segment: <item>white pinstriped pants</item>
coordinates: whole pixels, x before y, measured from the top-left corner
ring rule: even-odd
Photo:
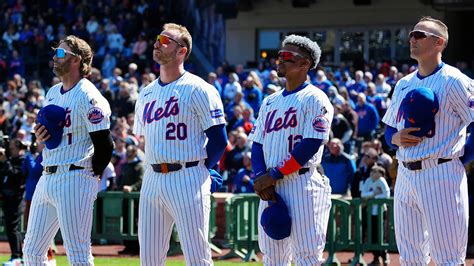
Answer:
[[[467,180],[464,165],[457,159],[424,170],[410,171],[401,164],[399,165],[394,197],[395,225],[395,230],[401,265],[425,265],[429,263],[431,256],[437,265],[455,265],[464,264],[466,253],[468,225],[468,201]]]
[[[93,258],[91,251],[91,234],[94,202],[97,196],[98,188],[97,178],[93,176],[92,171],[87,169],[81,170],[68,171],[66,166],[60,166],[58,170],[55,174],[43,174],[38,183],[35,192],[33,196],[25,242],[23,249],[25,265],[46,265],[47,259],[47,251],[52,240],[60,228],[69,263],[75,266],[87,266],[94,265]]]
[[[140,265],[145,266],[155,266],[164,265],[169,245],[173,224],[176,224],[181,245],[183,249],[186,265],[213,265],[208,239],[210,206],[210,190],[211,180],[207,169],[201,164],[197,166],[163,174],[154,172],[148,164],[144,175],[139,204],[139,222],[138,231],[140,246]]]
[[[300,175],[296,173],[285,177],[277,182],[276,191],[284,200],[288,208],[292,223],[291,232],[289,237],[282,240],[274,240],[267,236],[260,223],[260,218],[263,211],[268,205],[267,201],[260,201],[258,218],[259,232],[259,245],[261,250],[264,255],[264,265],[273,266],[283,266],[290,265],[293,259],[296,265],[320,265],[325,261],[322,257],[326,239],[326,235],[329,216],[331,205],[331,188],[329,184],[329,179],[320,175],[315,169],[311,169],[307,174]]]

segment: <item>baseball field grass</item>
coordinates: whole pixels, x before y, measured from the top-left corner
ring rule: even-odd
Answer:
[[[139,258],[109,257],[95,257],[94,262],[96,266],[139,266]],[[254,263],[232,262],[220,261],[216,261],[213,263],[217,266],[237,265],[242,266],[252,266],[263,265],[260,263]],[[184,266],[185,264],[184,259],[183,261],[177,260],[167,260],[166,266]],[[70,264],[68,264],[66,256],[57,256],[56,258],[57,262],[57,266],[66,266]],[[0,263],[7,261],[10,257],[9,255],[1,254],[0,257]]]

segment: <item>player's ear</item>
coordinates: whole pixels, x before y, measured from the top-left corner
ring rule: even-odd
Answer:
[[[301,60],[300,67],[305,67],[309,65],[310,64],[310,60],[306,59],[305,60]]]
[[[186,47],[182,47],[181,50],[180,48],[178,54],[184,55],[185,56],[187,52],[187,48]]]

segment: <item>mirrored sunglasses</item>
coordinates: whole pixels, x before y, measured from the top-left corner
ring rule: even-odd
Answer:
[[[416,40],[423,39],[431,36],[439,38],[444,38],[440,36],[429,32],[418,30],[414,30],[409,33],[409,37],[410,39],[413,38]]]
[[[184,47],[186,47],[185,46],[181,44],[181,43],[174,39],[168,36],[159,34],[161,35],[157,35],[156,40],[158,42],[162,45],[167,45],[172,41],[178,44],[179,46]]]
[[[303,58],[305,57],[296,52],[284,50],[280,50],[278,53],[278,59],[284,61],[294,62],[294,59],[297,57]]]
[[[61,58],[60,59],[65,57],[67,53],[68,54],[69,54],[73,56],[79,57],[80,56],[70,51],[68,51],[62,48],[52,48],[54,52],[54,54],[57,58]]]

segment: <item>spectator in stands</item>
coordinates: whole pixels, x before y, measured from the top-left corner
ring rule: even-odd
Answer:
[[[385,169],[386,173],[385,177],[390,187],[391,187],[392,183],[392,179],[390,175],[390,169],[392,165],[393,161],[392,157],[388,154],[383,151],[382,146],[382,142],[378,139],[374,139],[372,142],[372,148],[373,148],[377,151],[378,155],[378,159],[376,163],[381,166]]]
[[[104,170],[100,178],[99,187],[98,191],[101,192],[101,191],[105,191],[116,190],[116,174],[114,165],[111,160]]]
[[[254,84],[260,91],[261,92],[263,93],[263,88],[264,90],[263,85],[261,79],[257,73],[255,72],[257,71],[250,71],[249,73],[249,77],[253,78]]]
[[[357,113],[358,119],[357,137],[364,140],[373,140],[375,137],[376,129],[380,121],[380,118],[376,109],[372,104],[366,102],[366,95],[363,93],[359,93],[357,99],[357,105],[354,111]]]
[[[124,76],[124,80],[129,81],[130,83],[130,79],[135,78],[137,80],[141,77],[137,71],[138,69],[138,65],[134,63],[130,63],[128,66],[128,71]]]
[[[233,191],[234,178],[238,170],[244,167],[243,160],[244,154],[250,151],[250,147],[248,145],[247,140],[248,138],[246,132],[239,132],[236,139],[236,143],[233,149],[227,154],[225,163],[228,174],[229,172],[228,179],[228,191]]]
[[[25,67],[24,62],[19,53],[17,50],[13,50],[12,53],[8,66],[9,66],[9,76],[12,77],[16,74],[18,74],[22,76],[24,76],[25,72]]]
[[[121,81],[119,85],[119,90],[117,98],[115,100],[112,109],[114,115],[115,113],[117,117],[125,117],[129,114],[134,112],[135,105],[136,99],[133,99],[130,94],[131,92],[131,87],[129,83],[125,81]]]
[[[238,74],[234,73],[230,73],[228,77],[229,82],[225,85],[223,93],[223,97],[224,105],[225,105],[232,101],[237,93],[242,91],[241,84],[240,86]]]
[[[240,119],[233,125],[232,130],[236,130],[240,127],[242,127],[247,135],[249,135],[254,126],[255,122],[254,113],[251,107],[244,107],[243,111],[242,112],[242,118]]]
[[[10,24],[8,27],[8,30],[3,33],[2,38],[6,45],[8,49],[8,50],[12,51],[14,48],[16,44],[17,41],[18,43],[20,36],[20,34],[18,33],[14,24]]]
[[[385,100],[381,95],[376,92],[376,87],[374,83],[370,82],[367,87],[366,91],[365,92],[366,97],[366,101],[371,104],[375,107],[380,118],[381,117],[385,114],[385,113],[387,109],[387,105]]]
[[[243,162],[244,167],[239,170],[236,175],[234,179],[234,189],[233,193],[237,194],[240,193],[254,193],[253,184],[253,180],[255,176],[255,174],[252,169],[251,160],[251,153],[249,152],[244,153]]]
[[[357,98],[359,93],[363,93],[367,87],[367,85],[364,80],[363,77],[364,77],[364,73],[361,71],[359,70],[355,72],[355,83],[348,87],[347,86],[350,98],[355,102],[357,102]]]
[[[243,87],[244,87],[243,91],[245,102],[246,102],[250,105],[253,110],[255,114],[258,114],[263,98],[263,95],[261,91],[256,85],[254,80],[252,76],[249,75],[245,81],[243,83]]]
[[[268,87],[269,85],[273,85],[277,88],[276,89],[275,91],[282,90],[280,89],[284,88],[285,84],[282,78],[278,77],[276,70],[271,70],[269,73],[269,77],[268,81],[265,85],[264,87],[265,87],[264,93],[265,93],[269,95],[272,94],[268,92]]]
[[[354,160],[349,157],[348,155],[343,152],[344,147],[340,139],[334,138],[329,141],[327,145],[329,152],[324,155],[321,163],[324,170],[325,175],[329,178],[332,190],[332,194],[348,195],[349,190],[353,180],[356,168]]]
[[[102,74],[104,78],[109,78],[113,76],[113,71],[116,67],[117,64],[115,56],[109,53],[106,53],[101,67]]]
[[[334,86],[332,82],[329,80],[328,79],[324,71],[320,69],[316,72],[316,76],[314,80],[312,81],[313,85],[314,85],[323,91],[327,96],[328,94],[329,87]]]
[[[327,95],[329,99],[333,105],[341,105],[346,102],[346,101],[343,96],[341,96],[338,92],[336,87],[334,86],[330,86],[327,90]]]
[[[376,150],[372,148],[369,148],[363,153],[361,166],[359,168],[356,172],[351,186],[351,194],[353,198],[357,198],[361,196],[361,190],[364,183],[366,179],[370,177],[370,172],[372,168],[378,160],[378,154]]]
[[[6,144],[6,148],[0,148],[0,175],[2,179],[0,183],[0,192],[3,198],[3,211],[5,223],[5,230],[11,250],[11,256],[10,261],[19,264],[23,255],[22,250],[22,235],[20,229],[21,216],[23,215],[24,207],[23,194],[24,196],[25,187],[26,173],[21,170],[25,159],[25,154],[27,147],[24,143],[16,139],[13,139],[9,142],[3,143]]]
[[[217,78],[217,74],[214,72],[210,72],[208,75],[208,80],[207,80],[209,84],[213,85],[216,89],[218,91],[219,95],[222,95],[222,87]]]
[[[392,88],[391,87],[385,80],[385,78],[383,74],[378,74],[376,80],[375,85],[376,83],[376,93],[382,97],[383,97],[384,100],[386,100]]]
[[[333,120],[331,124],[331,130],[333,134],[333,137],[339,139],[342,143],[344,145],[344,151],[349,150],[350,152],[350,147],[345,147],[347,145],[351,145],[350,141],[352,140],[353,133],[353,129],[352,129],[350,124],[348,121],[341,112],[342,112],[342,108],[341,105],[336,104],[335,106],[334,104],[334,115]]]
[[[368,84],[372,82],[373,82],[373,74],[371,72],[367,71],[364,74],[364,78],[363,78],[365,83]]]
[[[394,88],[399,78],[398,77],[398,70],[395,66],[391,66],[390,68],[389,75],[387,78],[387,84]]]
[[[370,174],[370,178],[367,178],[362,187],[361,192],[361,196],[364,200],[375,199],[385,199],[390,197],[390,190],[388,185],[385,179],[385,169],[380,166],[376,165],[371,168]],[[368,229],[372,231],[372,241],[369,243],[375,243],[379,233],[379,229],[377,225],[378,209],[379,209],[377,205],[373,205],[371,210],[371,221],[372,225],[370,229]],[[369,265],[382,265],[386,266],[389,262],[389,259],[387,250],[381,251],[377,250],[373,251],[374,259]],[[385,212],[388,208],[384,205],[383,207],[384,211],[384,222],[386,219]],[[382,258],[383,264],[380,263],[380,258]],[[363,216],[366,217],[365,213],[364,211]],[[385,224],[381,227],[384,228]]]

